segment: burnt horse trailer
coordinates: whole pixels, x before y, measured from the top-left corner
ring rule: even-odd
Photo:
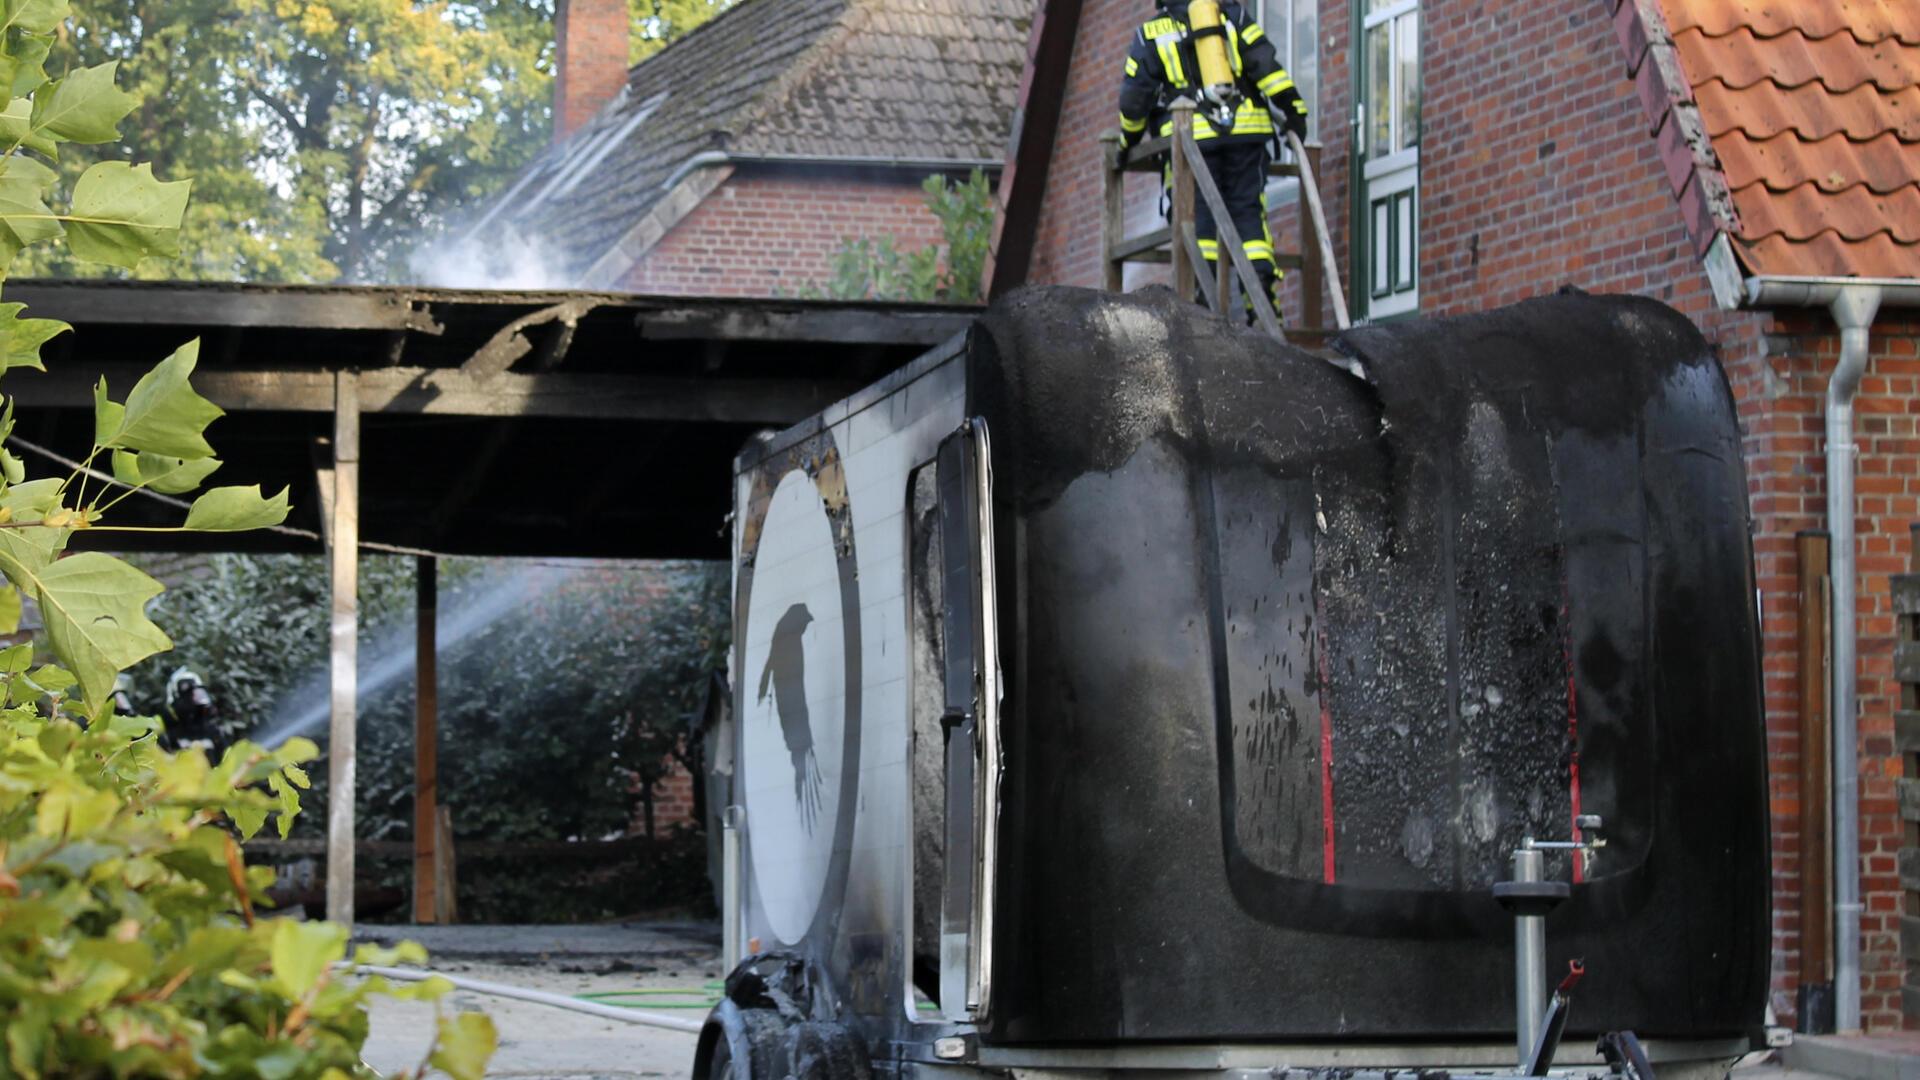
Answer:
[[[1032,288],[997,302],[967,334],[809,420],[749,444],[736,461],[733,705],[714,768],[726,807],[728,992],[700,1039],[696,1077],[1335,1075],[1393,1072],[1671,1076],[1721,1074],[1760,1032],[1768,974],[1769,895],[1758,633],[1740,434],[1725,376],[1687,320],[1653,300],[1559,295],[1472,317],[1360,327],[1334,341],[1340,364],[1228,325],[1170,295]],[[1549,987],[1584,968],[1572,998]]]

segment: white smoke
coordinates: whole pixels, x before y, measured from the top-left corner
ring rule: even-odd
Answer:
[[[511,228],[497,227],[487,229],[484,239],[472,232],[423,246],[410,257],[409,266],[414,284],[447,288],[525,290],[558,290],[578,287],[556,248],[538,239],[528,237]]]

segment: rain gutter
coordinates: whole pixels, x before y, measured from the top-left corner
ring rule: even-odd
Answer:
[[[1749,306],[1828,307],[1841,333],[1840,357],[1827,385],[1825,415],[1828,529],[1831,535],[1830,573],[1833,617],[1831,639],[1832,826],[1833,830],[1835,1027],[1843,1034],[1861,1029],[1859,780],[1858,747],[1856,552],[1854,497],[1856,447],[1853,426],[1854,401],[1869,361],[1869,336],[1873,320],[1882,306],[1920,307],[1920,281],[1904,279],[1756,276],[1745,280],[1745,296]]]

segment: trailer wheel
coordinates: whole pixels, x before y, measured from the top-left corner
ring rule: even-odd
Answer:
[[[729,1045],[724,1034],[714,1045],[705,1080],[737,1080]]]

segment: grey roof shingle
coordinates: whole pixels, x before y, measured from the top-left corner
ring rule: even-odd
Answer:
[[[703,151],[799,158],[864,157],[964,163],[1001,160],[1009,134],[1033,10],[1032,0],[744,0],[632,70],[624,92],[571,137],[546,149],[480,214],[470,232],[477,237],[505,226],[542,249],[560,276],[578,279],[661,199],[683,165]]]

